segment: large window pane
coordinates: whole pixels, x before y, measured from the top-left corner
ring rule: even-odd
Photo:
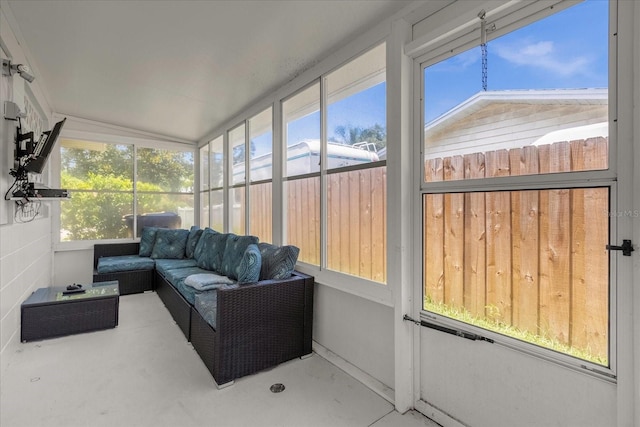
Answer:
[[[443,173],[450,180],[608,169],[608,2],[587,1],[488,42],[487,90],[483,91],[480,47],[459,54],[426,68],[424,73],[425,181],[439,180]]]
[[[210,142],[210,162],[211,166],[210,179],[211,188],[222,188],[223,184],[224,164],[223,136],[220,136]]]
[[[272,108],[270,107],[248,120],[249,130],[250,165],[250,178],[252,182],[260,181],[260,184],[252,184],[249,188],[250,194],[249,231],[251,235],[258,236],[261,242],[272,242],[272,183],[263,181],[272,179],[272,155],[273,143]]]
[[[250,172],[250,178],[252,182],[272,179],[272,151],[273,147],[272,118],[272,108],[269,108],[249,120]]]
[[[386,62],[385,45],[382,44],[373,49],[328,75],[326,79],[328,101],[327,112],[327,169],[330,169],[371,162],[386,158],[386,93],[385,72]]]
[[[127,226],[123,219],[125,215],[130,215],[133,210],[133,146],[121,144],[108,144],[86,141],[63,139],[61,143],[61,186],[68,189],[71,195],[71,199],[61,204],[60,235],[61,241],[112,239],[127,237]]]
[[[137,149],[137,191],[185,192],[192,192],[194,184],[194,160],[192,151],[184,151],[144,148]]]
[[[200,148],[199,153],[200,166],[199,168],[200,190],[205,191],[209,189],[209,173],[211,165],[210,164],[210,154],[209,149],[210,143]]]
[[[320,171],[320,84],[316,83],[289,99],[283,102],[284,134],[286,150],[285,175],[289,177]]]
[[[287,199],[286,226],[286,242],[300,248],[299,261],[316,265],[320,264],[320,127],[320,83],[315,84],[283,102],[283,115],[285,135],[284,141],[286,149],[285,176],[292,177],[316,172],[318,176],[296,179],[291,179],[285,182],[284,194]]]
[[[327,179],[327,242],[327,268],[382,283],[386,283],[386,167],[378,167],[346,172],[328,174]]]
[[[570,189],[434,194],[423,195],[424,241],[424,309],[608,367],[609,347],[609,256],[606,246],[609,241],[609,188]]]
[[[202,228],[210,226],[210,213],[211,209],[210,198],[210,191],[204,191],[200,193],[200,202],[201,206],[200,213],[200,227]]]
[[[246,147],[245,140],[245,125],[243,124],[233,129],[228,133],[232,156],[231,161],[232,165],[230,169],[231,177],[231,184],[233,185],[246,182],[245,159],[245,151]]]
[[[136,182],[137,194],[138,232],[137,237],[144,226],[157,226],[171,228],[190,228],[194,223],[194,198],[193,194],[194,176],[194,160],[192,151],[185,151],[145,148],[138,148],[137,153],[137,178]]]

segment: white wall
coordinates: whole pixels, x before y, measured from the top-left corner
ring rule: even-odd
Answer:
[[[314,299],[314,320],[313,337],[314,341],[340,357],[390,388],[394,389],[394,373],[393,308],[367,300],[331,287],[316,283]]]
[[[43,206],[42,210],[46,215],[27,223],[18,223],[13,219],[15,202],[0,199],[0,353],[3,369],[7,360],[6,354],[18,349],[20,337],[20,304],[37,288],[50,286],[52,269],[51,221],[49,206]],[[0,118],[0,157],[2,162],[0,182],[0,187],[3,197],[13,180],[7,173],[12,164],[16,123]],[[10,55],[14,63],[28,64],[27,58],[9,24],[10,20],[3,8],[0,12],[0,39],[7,52],[2,53],[3,57]],[[11,77],[1,76],[0,105],[4,107],[4,100],[14,101],[24,112],[24,79],[15,75]],[[51,113],[46,100],[36,80],[29,88],[44,111],[46,119],[50,121]]]

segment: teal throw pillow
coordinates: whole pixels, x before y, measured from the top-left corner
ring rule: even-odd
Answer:
[[[185,258],[194,258],[195,249],[200,238],[204,230],[201,229],[197,226],[192,226],[189,232],[185,252]]]
[[[151,258],[176,259],[180,259],[184,258],[189,231],[182,229],[159,229],[156,234],[156,238],[153,249],[151,254]]]
[[[260,280],[282,280],[290,277],[294,271],[300,249],[291,245],[278,247],[267,243],[258,243],[262,258]]]
[[[221,274],[223,258],[227,242],[228,234],[219,233],[211,229],[205,229],[201,236],[194,252],[194,257],[196,260],[198,267]]]
[[[139,256],[144,257],[148,257],[150,256],[154,246],[156,237],[156,233],[159,228],[157,227],[144,227],[142,231],[139,250]]]
[[[235,271],[237,280],[239,284],[258,282],[261,268],[261,255],[257,245],[255,244],[250,244],[245,251]]]
[[[233,279],[237,280],[236,270],[242,259],[247,248],[251,244],[258,244],[258,238],[255,236],[240,236],[233,234],[229,234],[227,240],[222,263],[222,268],[220,273]]]

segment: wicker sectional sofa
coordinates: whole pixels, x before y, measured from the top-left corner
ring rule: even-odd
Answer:
[[[94,246],[94,282],[119,280],[122,294],[155,290],[186,338],[193,346],[211,373],[218,388],[232,384],[234,380],[295,358],[311,354],[314,278],[293,270],[298,248],[276,246],[258,242],[256,237],[217,233],[211,229],[199,230],[193,227],[179,232],[181,241],[188,234],[182,258],[172,241],[168,255],[162,251],[146,256],[151,239],[145,228],[140,242],[130,243],[98,244]],[[283,251],[296,256],[288,256],[283,264]],[[170,231],[163,231],[156,234],[170,235]],[[256,277],[256,257],[259,273]]]

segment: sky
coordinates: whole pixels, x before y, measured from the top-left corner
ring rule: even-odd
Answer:
[[[608,88],[608,0],[588,0],[488,42],[488,90],[510,90],[576,88]],[[479,46],[426,68],[424,74],[425,123],[433,120],[482,90],[481,63],[481,51]],[[367,128],[379,123],[386,128],[386,84],[382,83],[328,106],[327,129],[329,140],[336,138],[335,129],[339,125]],[[287,132],[289,145],[304,139],[320,139],[320,116],[318,111],[288,124]],[[257,156],[270,151],[271,133],[254,138]]]
[[[487,90],[511,90],[573,88],[608,88],[608,0],[588,0],[503,36],[488,42],[488,85]],[[479,46],[426,68],[424,74],[425,124],[482,90],[481,51]]]

